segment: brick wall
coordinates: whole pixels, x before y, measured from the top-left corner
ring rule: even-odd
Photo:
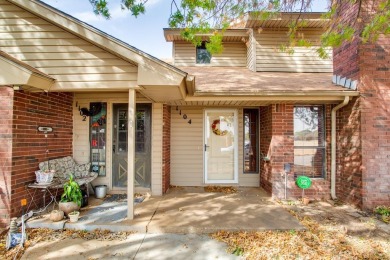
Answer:
[[[358,79],[359,68],[358,64],[359,62],[358,47],[360,43],[359,37],[355,37],[353,41],[348,43],[344,43],[343,45],[338,48],[334,48],[333,53],[333,74],[338,75],[352,79]],[[359,10],[359,6],[356,4],[351,4],[350,1],[340,1],[342,10],[341,15],[340,23],[348,23],[357,17]]]
[[[73,94],[69,93],[33,93],[18,91],[14,94],[14,99],[13,110],[14,108],[13,121],[12,170],[11,195],[11,216],[19,216],[21,212],[20,200],[26,198],[30,201],[25,189],[25,185],[34,181],[35,177],[34,171],[38,169],[39,162],[51,159],[72,155],[72,131],[73,125],[72,112]],[[37,131],[37,126],[49,126],[53,128],[53,132],[48,134],[46,139],[45,134]]]
[[[358,90],[362,95],[353,101],[348,107],[341,110],[339,114],[340,118],[348,121],[339,122],[338,138],[341,142],[338,170],[338,175],[341,179],[337,183],[337,190],[340,198],[358,205],[365,209],[369,209],[382,204],[390,205],[390,165],[388,161],[390,157],[390,68],[389,64],[390,38],[381,36],[376,43],[363,44],[357,38],[350,44],[345,44],[334,50],[334,58],[335,74],[359,80]],[[344,3],[340,13],[344,22],[351,24],[355,22],[357,5]],[[359,18],[366,22],[370,19],[368,14],[372,11],[375,5],[371,5],[372,0],[363,3]]]
[[[274,104],[272,110],[272,153],[271,158],[273,177],[273,186],[272,193],[273,197],[284,198],[285,179],[282,175],[284,172],[284,164],[289,163],[293,166],[294,159],[293,113],[294,106],[291,104]]]
[[[166,193],[170,185],[170,151],[171,121],[171,110],[170,106],[166,105],[163,105],[163,147],[162,151],[163,153],[162,157],[163,163],[163,167],[162,171],[163,175],[162,177],[163,181],[163,193]]]
[[[362,167],[361,140],[361,131],[360,133],[361,122],[359,98],[355,98],[345,107],[340,109],[337,113],[337,142],[337,151],[336,164],[337,168],[336,177],[336,196],[344,201],[362,207]]]
[[[389,161],[390,157],[390,54],[390,37],[386,38],[382,37],[377,44],[367,44],[359,46],[360,58],[360,81],[359,90],[361,94],[360,102],[361,123],[362,161],[362,181],[363,187],[362,192],[363,196],[362,207],[368,209],[384,204],[390,205],[390,165]]]
[[[13,112],[12,114],[13,102],[13,89],[9,87],[0,86],[0,154],[0,228],[3,228],[7,226],[10,220],[11,208],[11,200],[10,202],[11,194],[11,177],[12,155],[12,120]]]
[[[291,166],[291,171],[288,175],[287,186],[287,198],[300,198],[302,195],[302,190],[296,186],[294,174],[294,127],[293,116],[294,104],[275,104],[260,108],[260,150],[262,154],[266,155],[270,158],[270,162],[260,161],[261,171],[260,184],[265,190],[271,193],[273,197],[280,198],[284,198],[285,194],[285,187],[284,164],[289,162]],[[327,171],[325,179],[313,179],[313,184],[311,188],[305,191],[305,195],[314,199],[330,198],[330,140],[331,122],[330,120],[331,106],[327,104],[325,111],[326,153],[326,167]]]

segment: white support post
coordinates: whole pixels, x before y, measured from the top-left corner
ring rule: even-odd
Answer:
[[[128,115],[128,166],[127,173],[128,171],[127,182],[127,195],[128,205],[127,218],[130,220],[134,218],[134,181],[135,175],[134,171],[135,167],[135,123],[136,117],[135,119],[136,109],[136,94],[134,89],[129,89]]]

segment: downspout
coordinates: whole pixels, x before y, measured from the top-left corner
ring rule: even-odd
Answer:
[[[331,114],[331,197],[333,200],[337,199],[336,194],[336,112],[341,108],[345,106],[349,103],[350,98],[349,96],[345,96],[344,101],[332,109]]]

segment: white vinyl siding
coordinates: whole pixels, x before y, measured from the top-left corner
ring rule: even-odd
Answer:
[[[97,87],[101,86],[120,89],[131,85],[135,85],[137,81],[137,67],[98,47],[32,14],[22,9],[3,0],[0,0],[0,49],[6,52],[12,56],[50,75],[57,80],[55,87],[60,89],[74,87]]]
[[[221,67],[230,66],[244,67],[247,66],[247,54],[246,45],[242,42],[237,43],[223,43],[224,51],[220,54],[216,54],[212,55],[210,64],[202,64],[199,66],[217,66]],[[193,44],[185,42],[176,42],[173,44],[174,52],[173,50],[174,58],[174,66],[196,66],[196,48]]]
[[[256,71],[256,66],[255,68],[256,62],[256,44],[253,33],[253,29],[249,29],[250,33],[249,32],[248,42],[246,43],[247,49],[247,68],[252,71]]]
[[[203,186],[203,108],[191,108],[187,107],[183,108],[182,115],[180,115],[178,110],[174,107],[172,107],[171,114],[171,159],[170,163],[171,169],[171,184],[181,186]],[[185,120],[182,116],[184,112],[189,117]],[[187,124],[189,119],[191,119],[191,124]]]
[[[171,184],[181,186],[204,186],[203,169],[203,152],[204,148],[203,133],[203,108],[199,107],[183,107],[182,114],[181,116],[176,108],[177,107],[172,107],[171,116]],[[238,139],[238,180],[240,186],[246,186],[259,187],[259,174],[243,174],[243,112],[242,108],[238,108],[238,128],[239,132]],[[186,120],[182,117],[185,112],[188,118]],[[188,119],[191,119],[192,123],[188,124]]]
[[[152,140],[151,164],[152,174],[151,179],[152,195],[162,195],[162,157],[163,149],[162,151],[163,128],[163,104],[159,103],[154,103],[152,107],[152,136],[151,134]]]
[[[264,30],[260,32],[254,31],[256,43],[256,71],[261,72],[269,71],[278,72],[333,72],[333,64],[331,58],[327,59],[321,59],[316,52],[316,48],[315,43],[319,41],[321,34],[321,30],[307,30],[303,31],[305,38],[314,43],[313,46],[308,48],[304,47],[295,47],[293,55],[280,50],[281,44],[286,44],[288,41],[287,31],[278,31]],[[332,49],[328,50],[329,57],[332,57]]]

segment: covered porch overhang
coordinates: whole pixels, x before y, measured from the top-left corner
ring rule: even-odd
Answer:
[[[188,73],[185,84],[186,90],[186,95],[181,99],[165,100],[169,105],[186,106],[265,106],[277,103],[316,104],[338,104],[344,100],[346,96],[352,97],[359,95],[359,92],[345,87],[334,85],[332,82],[332,75],[329,73],[295,73],[273,72],[253,72],[243,67],[231,67],[227,68],[209,67],[182,67],[181,69]]]
[[[0,79],[0,85],[10,86],[18,89],[22,88],[25,90],[30,90],[49,91],[55,82],[54,78],[34,68],[23,62],[16,59],[4,52],[0,51],[0,66],[1,70]]]

